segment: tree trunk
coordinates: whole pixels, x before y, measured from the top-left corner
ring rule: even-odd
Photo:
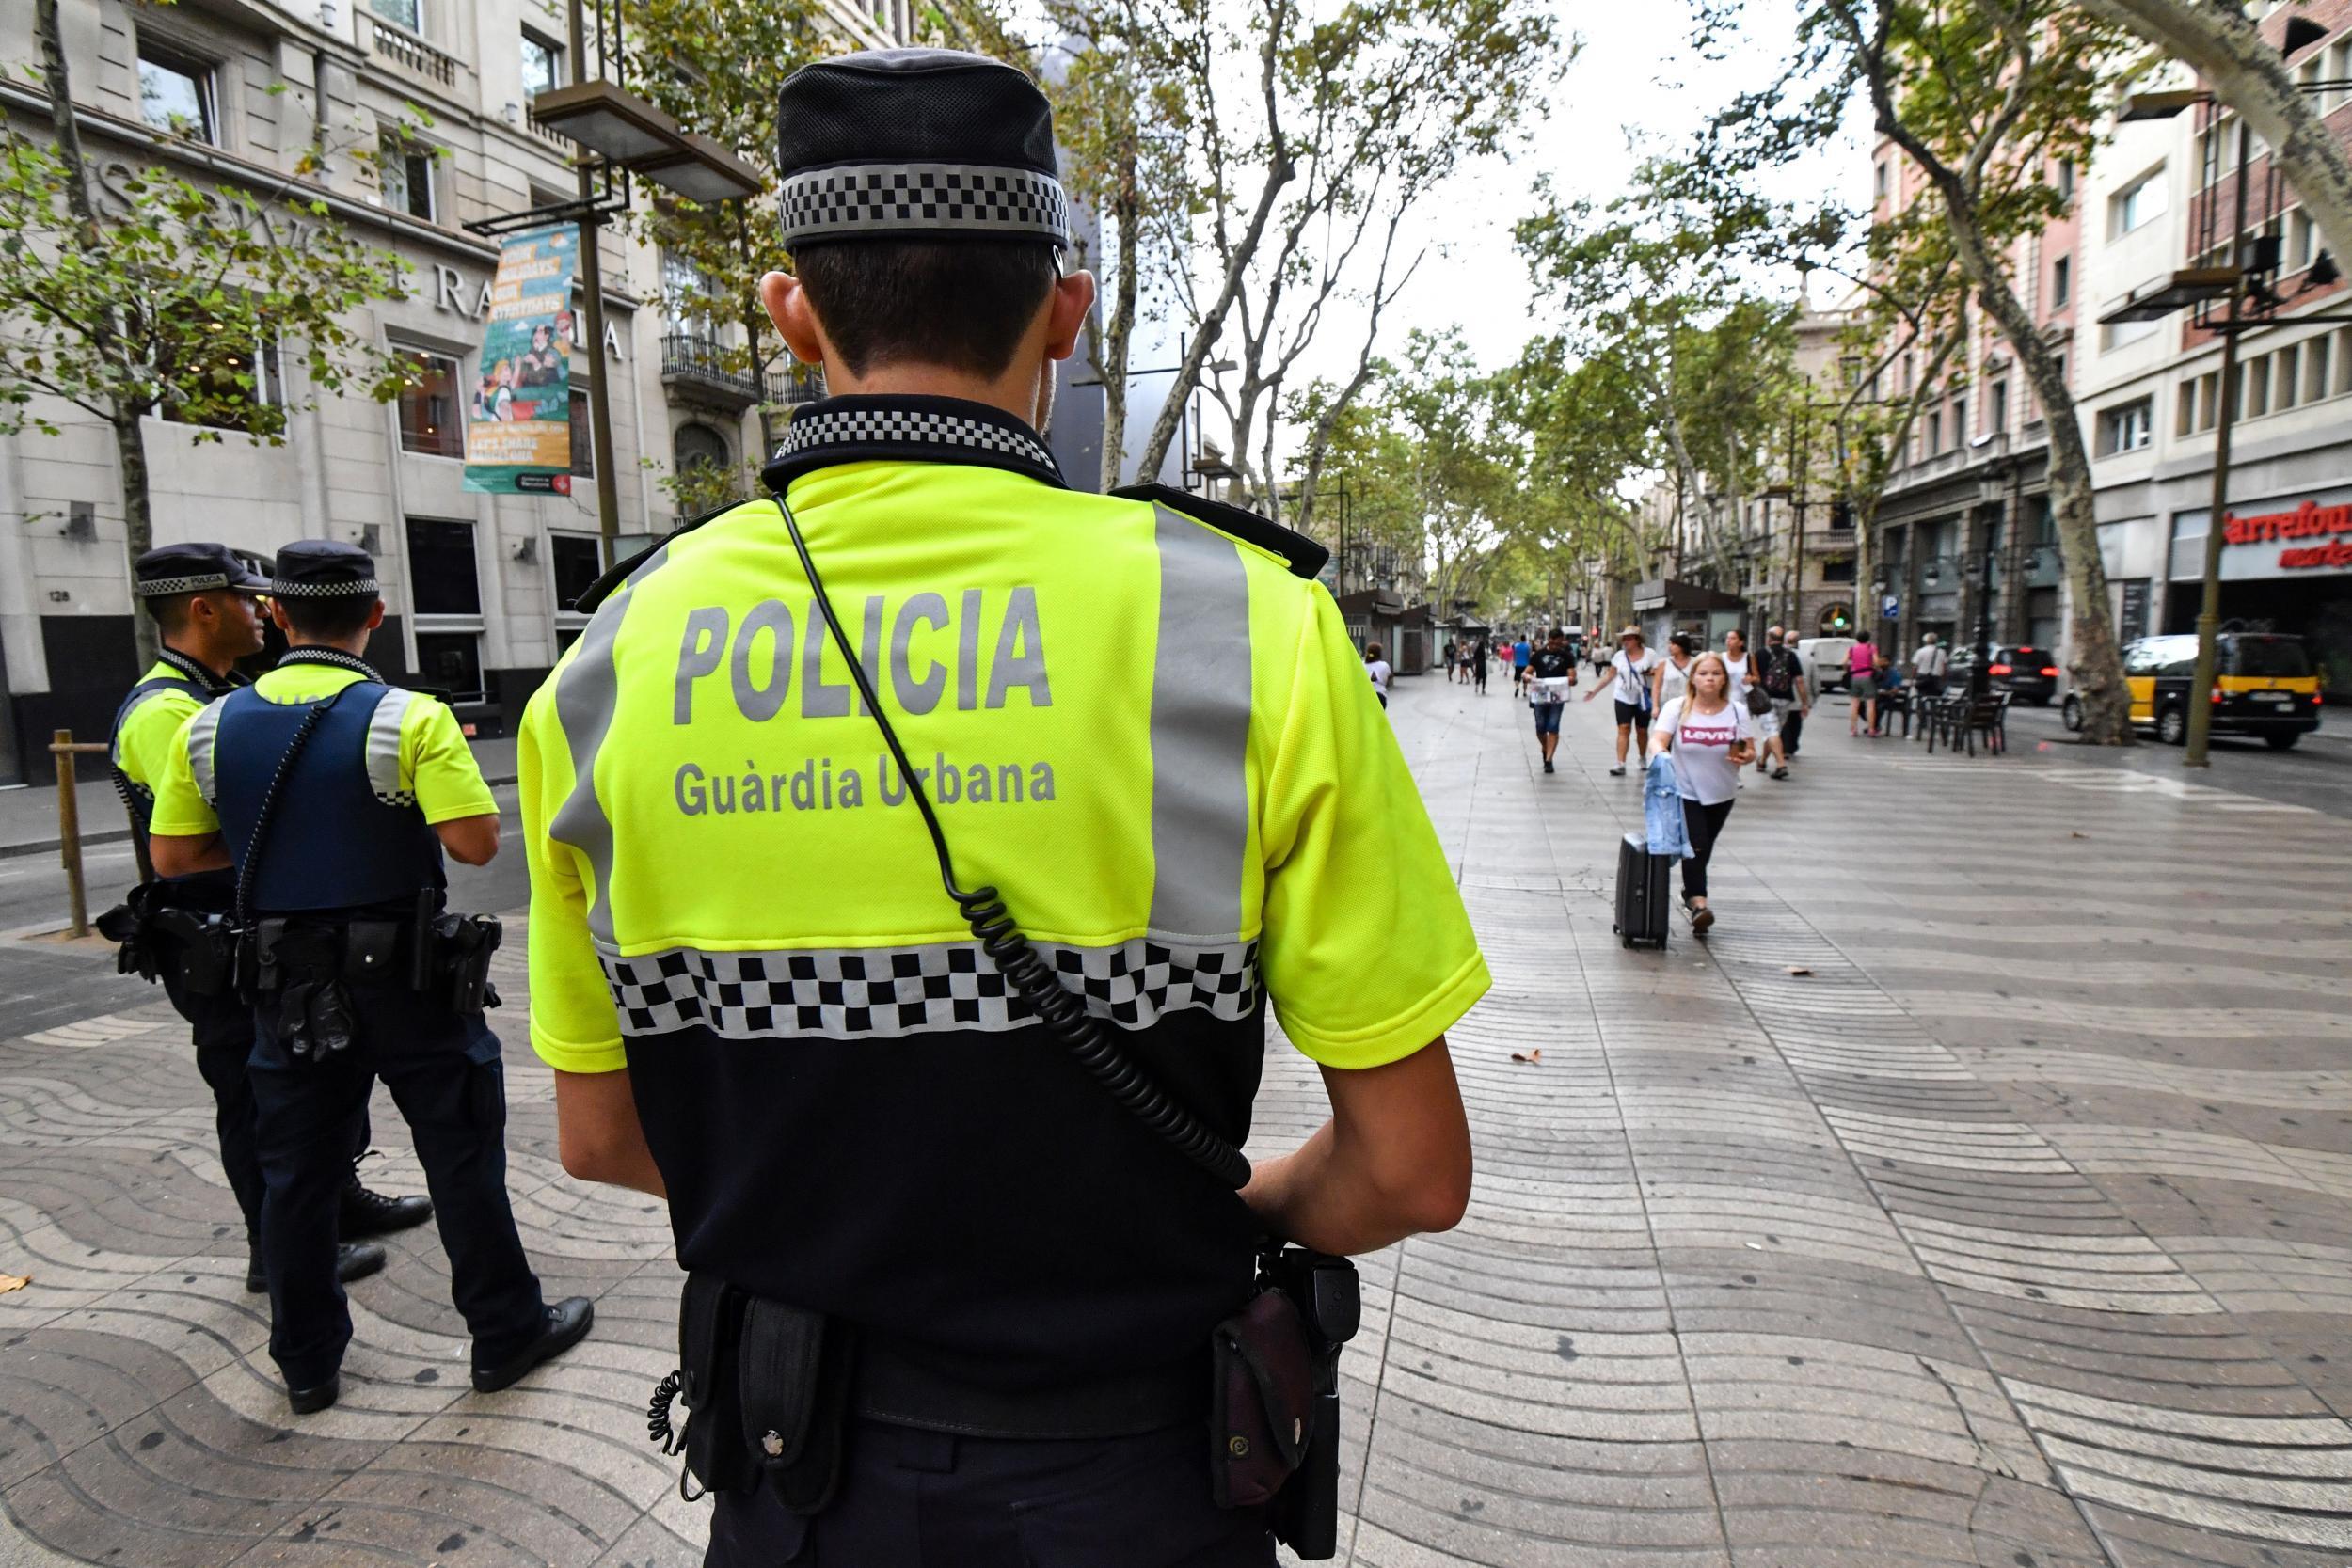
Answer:
[[[147,459],[140,419],[135,411],[110,421],[116,444],[126,528],[124,551],[131,562],[153,546]],[[157,632],[153,618],[144,613],[134,612],[133,621],[138,670],[142,672],[155,661],[158,650]]]
[[[2201,0],[2076,0],[2086,11],[2129,28],[2201,74],[2218,100],[2232,108],[2273,149],[2276,163],[2341,261],[2352,261],[2352,157],[2326,126],[2308,96],[2297,89],[2278,50],[2265,40],[2243,10]]]
[[[1943,199],[1956,253],[1981,303],[2010,343],[2042,407],[2047,433],[2049,483],[2070,598],[2069,663],[2073,694],[2080,700],[2083,716],[2082,739],[2091,744],[2130,745],[2136,740],[2129,714],[2129,694],[2109,611],[2107,581],[2098,540],[2090,465],[2076,409],[2060,369],[1992,251],[1963,194],[1952,188],[1958,178],[1944,169],[1931,174]]]
[[[1104,391],[1104,431],[1100,461],[1100,489],[1106,493],[1122,483],[1131,345],[1138,292],[1140,208],[1134,132],[1121,142],[1117,191],[1112,213],[1118,247],[1118,271],[1110,317],[1102,335],[1096,369]],[[1155,482],[1157,467],[1136,474],[1138,483]]]

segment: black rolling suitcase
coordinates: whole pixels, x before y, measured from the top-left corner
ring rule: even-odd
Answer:
[[[1645,946],[1663,948],[1667,942],[1672,857],[1650,853],[1640,834],[1627,833],[1621,843],[1616,875],[1614,928],[1627,948]]]

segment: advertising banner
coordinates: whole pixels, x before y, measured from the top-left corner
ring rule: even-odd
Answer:
[[[577,228],[562,225],[503,236],[467,428],[465,487],[468,491],[501,494],[570,494],[570,357],[576,332],[571,298],[578,246]]]

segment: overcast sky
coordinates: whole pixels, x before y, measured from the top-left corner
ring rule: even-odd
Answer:
[[[1584,46],[1554,90],[1549,115],[1535,130],[1531,148],[1509,164],[1487,164],[1457,177],[1453,190],[1424,204],[1410,221],[1420,243],[1439,248],[1418,273],[1384,335],[1386,348],[1398,348],[1411,325],[1436,329],[1457,323],[1487,369],[1512,360],[1526,339],[1550,323],[1511,240],[1512,224],[1533,210],[1535,175],[1548,175],[1564,197],[1616,195],[1640,158],[1649,152],[1680,150],[1709,113],[1743,88],[1762,86],[1788,51],[1795,7],[1787,0],[1753,0],[1745,46],[1722,62],[1702,61],[1687,46],[1688,14],[1680,0],[1554,0],[1561,30],[1581,35]],[[1785,192],[1838,190],[1856,202],[1867,197],[1867,159],[1858,135],[1839,155],[1820,157],[1792,181]],[[1313,353],[1326,374],[1350,363],[1361,330],[1359,317],[1331,324]]]

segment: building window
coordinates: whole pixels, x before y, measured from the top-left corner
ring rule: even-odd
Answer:
[[[2097,450],[2099,455],[2109,455],[2139,450],[2150,445],[2153,437],[2153,398],[2142,398],[2104,410],[2099,415]]]
[[[1964,396],[1952,399],[1952,429],[1953,444],[1957,447],[1966,445],[1970,437],[1970,429],[1967,417],[1967,401]]]
[[[474,526],[470,522],[410,517],[406,524],[413,610],[419,615],[480,615],[482,608],[474,545]]]
[[[480,634],[475,632],[418,632],[416,640],[421,684],[446,692],[458,703],[478,703],[486,700],[483,678]]]
[[[2005,433],[2008,429],[2009,389],[2007,381],[2005,377],[1992,383],[1988,391],[1988,433],[1996,435]]]
[[[681,478],[701,467],[727,468],[733,464],[729,449],[723,436],[707,425],[694,422],[680,425],[674,438],[674,460],[675,470]]]
[[[378,173],[385,206],[430,222],[436,218],[436,195],[434,178],[435,156],[432,148],[402,135],[387,135],[379,144]]]
[[[2306,211],[2298,208],[2288,218],[2287,271],[2303,271],[2312,265],[2319,247],[2317,227]]]
[[[423,0],[368,0],[368,8],[374,15],[421,36],[423,32],[421,8]]]
[[[2113,238],[2135,231],[2164,214],[2167,209],[2168,192],[2165,166],[2159,166],[2110,198],[2109,236]]]
[[[142,117],[149,125],[212,145],[218,145],[212,66],[159,44],[142,41],[138,50],[138,76]]]
[[[588,392],[576,386],[570,389],[568,414],[569,420],[570,472],[575,478],[593,478],[595,474],[593,441]]]
[[[420,350],[402,351],[407,368],[397,404],[403,451],[418,454],[463,458],[465,434],[460,417],[459,381],[460,366],[454,358]]]
[[[601,540],[596,536],[556,532],[548,535],[555,594],[559,610],[569,610],[596,580],[603,571]]]
[[[1883,201],[1887,198],[1889,191],[1889,166],[1887,161],[1881,160],[1875,165],[1874,177],[1874,194],[1876,198]]]
[[[2301,350],[2299,344],[2286,346],[2275,352],[2275,368],[2273,375],[2273,405],[2275,410],[2283,411],[2296,406],[2301,398]]]
[[[2076,182],[2075,166],[2072,159],[2059,159],[2057,165],[2055,180],[2056,188],[2060,200],[2071,203],[2074,194]]]
[[[2144,340],[2155,334],[2163,324],[2155,319],[2109,323],[2102,325],[2102,352],[2109,352]]]
[[[174,400],[165,404],[159,412],[167,421],[250,433],[257,430],[252,409],[282,407],[285,401],[278,347],[275,340],[263,339],[250,345],[224,345],[211,363],[199,369],[188,401]]]
[[[2270,412],[2270,362],[2267,355],[2248,361],[2241,365],[2242,388],[2239,406],[2241,415],[2249,419],[2263,417]]]
[[[564,48],[525,29],[520,36],[521,86],[527,100],[562,86]]]
[[[1931,457],[1939,453],[1943,447],[1942,410],[1931,410],[1926,415],[1925,436],[1925,455]]]
[[[2332,345],[2332,338],[2325,336],[2308,340],[2303,343],[2304,402],[2321,401],[2330,395],[2330,363]]]
[[[2049,309],[2053,311],[2065,308],[2071,300],[2071,257],[2061,256],[2052,263]]]
[[[1820,580],[1824,583],[1853,583],[1856,579],[1856,559],[1851,556],[1823,558],[1821,562]]]

